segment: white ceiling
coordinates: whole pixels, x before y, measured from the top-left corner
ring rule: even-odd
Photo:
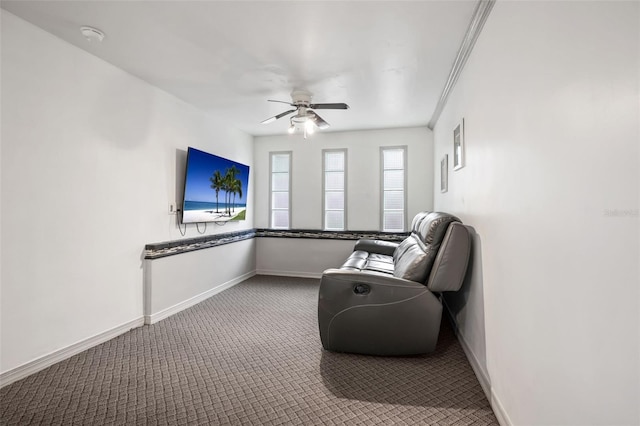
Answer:
[[[350,110],[320,110],[320,115],[331,124],[332,131],[419,126],[426,126],[432,116],[476,6],[477,0],[462,1],[166,1],[1,1],[2,8],[170,93],[252,135],[285,134],[289,124],[287,117],[267,125],[259,124],[262,120],[289,109],[287,105],[267,102],[267,98],[288,101],[293,89],[307,89],[314,93],[313,102],[347,102]],[[102,43],[88,42],[78,30],[81,25],[95,26],[107,35]]]

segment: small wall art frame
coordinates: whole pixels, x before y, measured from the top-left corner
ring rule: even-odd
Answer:
[[[464,119],[461,119],[458,125],[454,128],[453,135],[453,170],[458,170],[465,166],[465,146],[464,123]]]
[[[445,154],[442,159],[441,162],[441,173],[440,177],[441,183],[441,192],[444,193],[448,191],[448,156],[449,155]]]

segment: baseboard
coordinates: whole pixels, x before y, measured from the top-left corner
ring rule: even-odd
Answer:
[[[290,277],[307,278],[322,278],[322,273],[303,272],[295,271],[268,270],[257,270],[256,275],[282,276]]]
[[[257,274],[256,271],[251,271],[199,294],[161,311],[148,315],[144,315],[144,324],[148,324],[148,325],[156,323],[164,319],[181,311],[197,304],[216,294],[217,294]]]
[[[106,331],[40,357],[0,374],[0,388],[22,379],[28,376],[84,351],[114,338],[129,331],[134,328],[140,327],[144,325],[144,319],[141,317],[115,327]]]
[[[497,419],[501,426],[513,426],[513,423],[504,408],[501,402],[495,393],[492,387],[491,394],[490,403],[495,414]]]
[[[492,390],[490,381],[487,374],[481,366],[479,361],[471,349],[463,334],[457,329],[456,333],[467,358],[468,359],[477,378],[488,400],[491,400]]]
[[[443,298],[443,304],[445,307],[445,311],[453,325],[454,331],[477,378],[495,414],[497,419],[501,426],[511,426],[513,425],[500,400],[496,395],[486,371],[482,367],[479,361],[456,323],[455,318],[445,300]]]
[[[477,358],[471,349],[463,334],[458,328],[456,333],[467,358],[491,406],[498,421],[501,426],[514,426],[510,419],[494,390],[487,374],[481,366]]]

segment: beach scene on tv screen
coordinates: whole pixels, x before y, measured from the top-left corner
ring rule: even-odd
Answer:
[[[249,166],[191,148],[189,148],[187,168],[185,179],[185,193],[183,209],[183,223],[244,220],[246,215],[246,209],[249,175]]]

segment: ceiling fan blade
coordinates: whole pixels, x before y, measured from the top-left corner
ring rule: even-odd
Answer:
[[[316,113],[312,111],[308,113],[310,114],[309,115],[316,126],[320,129],[325,129],[329,127],[330,125]]]
[[[261,124],[268,124],[275,121],[280,118],[289,114],[296,111],[296,109],[291,110],[287,111],[286,111],[275,116],[269,118],[262,121]]]
[[[321,103],[319,104],[310,104],[309,107],[313,109],[349,109],[349,106],[345,103]]]
[[[279,114],[275,116],[275,119],[278,119],[296,111],[298,110],[296,109],[292,109]]]
[[[268,102],[273,102],[284,103],[288,105],[294,106],[295,105],[289,102],[277,100],[268,100]]]

